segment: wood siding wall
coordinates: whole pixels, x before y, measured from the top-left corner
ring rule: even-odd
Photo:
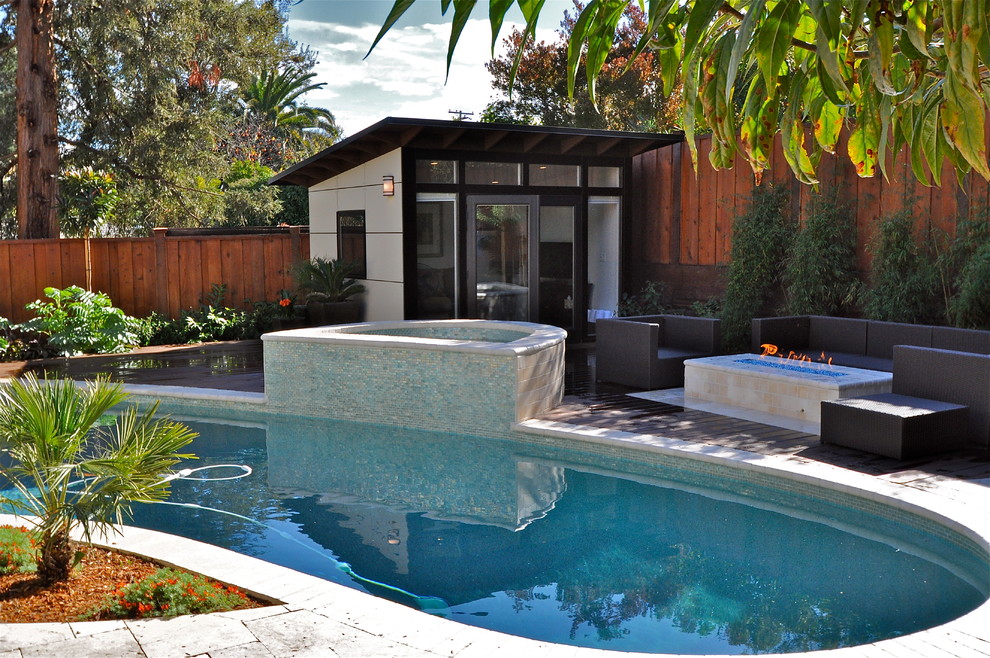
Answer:
[[[624,290],[636,293],[647,280],[665,281],[677,304],[706,299],[724,293],[724,281],[719,266],[729,263],[733,217],[746,211],[755,181],[750,166],[739,157],[731,170],[714,171],[709,162],[710,136],[699,138],[698,172],[694,173],[686,143],[678,144],[639,155],[633,162],[634,189],[631,225],[626,229],[624,245]],[[858,269],[865,278],[871,270],[870,244],[880,219],[910,205],[919,232],[932,226],[954,235],[959,219],[976,219],[990,206],[990,185],[978,175],[970,173],[960,188],[953,170],[946,165],[942,173],[941,187],[927,187],[916,181],[910,167],[909,152],[901,152],[890,168],[889,182],[880,177],[869,179],[859,178],[847,157],[824,155],[818,169],[822,191],[837,186],[840,199],[848,204],[856,220]],[[784,159],[778,134],[770,169],[764,172],[762,184],[788,187],[792,216],[802,219],[807,212],[813,189],[796,181]],[[839,155],[846,152],[845,136],[836,148]],[[990,122],[987,123],[987,141],[990,145]]]
[[[294,226],[285,234],[169,236],[166,229],[155,229],[154,238],[116,238],[91,240],[93,289],[109,295],[115,305],[131,315],[144,316],[154,311],[176,318],[184,310],[198,307],[210,292],[212,283],[227,285],[224,304],[234,308],[250,308],[252,301],[276,301],[279,290],[295,288],[290,269],[295,262],[309,258],[309,236]],[[82,239],[0,241],[0,315],[18,323],[32,316],[24,308],[25,304],[44,297],[44,287],[86,286],[84,243]]]

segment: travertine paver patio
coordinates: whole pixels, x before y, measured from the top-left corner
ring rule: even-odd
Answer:
[[[282,603],[268,608],[165,620],[57,624],[0,625],[0,658],[55,655],[90,656],[395,656],[537,656],[580,658],[639,655],[540,643],[451,622],[300,573],[190,540],[129,527],[123,536],[111,538],[112,545],[202,573]],[[647,450],[689,453],[701,459],[732,462],[744,468],[767,468],[802,479],[824,481],[920,509],[974,530],[984,545],[990,545],[990,458],[972,452],[904,464],[844,449],[820,446],[813,435],[627,396],[623,390],[598,390],[589,376],[590,353],[577,353],[570,359],[566,403],[546,417],[519,425],[520,431],[567,435],[582,441],[632,443]],[[809,658],[889,658],[893,656],[990,656],[990,603],[942,627],[870,645],[806,654]],[[232,379],[240,390],[256,390],[261,374],[240,372]],[[169,372],[170,384],[203,385],[201,378],[180,379]]]

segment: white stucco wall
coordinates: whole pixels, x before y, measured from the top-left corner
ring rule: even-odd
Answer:
[[[368,279],[362,281],[368,290],[365,298],[368,321],[403,320],[402,201],[403,187],[401,177],[401,148],[395,150],[309,188],[310,220],[310,250],[313,257],[337,258],[337,211],[342,210],[365,210]],[[382,178],[387,174],[395,177],[395,196],[387,197],[382,196]]]

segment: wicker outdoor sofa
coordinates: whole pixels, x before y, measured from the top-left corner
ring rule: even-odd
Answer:
[[[893,349],[896,344],[984,354],[990,354],[990,331],[823,316],[805,315],[752,319],[752,351],[759,353],[763,344],[774,344],[784,356],[791,351],[805,354],[816,360],[822,351],[838,365],[891,372],[893,367]]]
[[[597,380],[648,390],[681,387],[684,383],[684,360],[720,354],[721,347],[719,319],[662,314],[656,315],[601,319],[596,322],[596,376]]]
[[[990,449],[990,355],[939,349],[898,345],[893,348],[892,393],[821,402],[821,441],[853,448],[898,459],[911,459],[964,447],[974,447],[983,451]]]

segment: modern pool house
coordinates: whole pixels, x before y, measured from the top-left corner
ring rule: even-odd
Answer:
[[[311,255],[341,258],[356,264],[356,273],[367,288],[366,319],[373,320],[476,318],[544,323],[565,328],[571,337],[582,338],[594,333],[594,319],[612,315],[620,299],[623,244],[628,239],[634,156],[682,141],[681,135],[671,135],[399,118],[387,118],[273,177],[272,183],[302,185],[309,189]]]

